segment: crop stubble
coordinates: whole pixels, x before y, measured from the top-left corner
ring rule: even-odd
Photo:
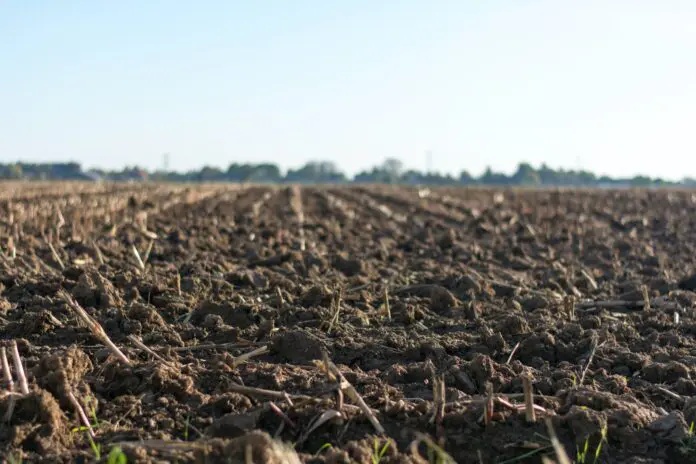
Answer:
[[[603,439],[599,460],[615,462],[685,462],[696,457],[688,426],[696,420],[695,343],[696,195],[688,191],[546,191],[365,186],[345,187],[222,185],[199,186],[8,183],[0,191],[0,333],[12,376],[3,382],[0,397],[0,453],[30,462],[73,462],[78,456],[95,459],[88,432],[104,457],[117,445],[132,463],[171,460],[189,462],[282,462],[279,441],[294,444],[301,462],[370,462],[377,448],[385,450],[380,462],[422,462],[438,446],[458,462],[540,462],[544,455],[556,459],[551,438],[555,434],[572,458],[588,443],[591,455]]]

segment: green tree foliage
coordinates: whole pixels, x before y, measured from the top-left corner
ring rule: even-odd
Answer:
[[[342,183],[346,181],[346,177],[338,168],[335,163],[328,161],[311,161],[300,168],[295,170],[290,169],[282,181],[294,183]]]
[[[519,185],[541,185],[541,176],[530,164],[526,163],[521,163],[518,168],[516,172],[512,177],[512,182]]]
[[[681,182],[673,182],[642,176],[625,179],[616,179],[605,176],[599,176],[587,171],[554,169],[543,163],[537,170],[530,163],[520,163],[513,175],[494,171],[490,166],[481,176],[475,177],[465,170],[456,176],[434,172],[426,173],[411,169],[407,170],[399,159],[387,158],[381,163],[350,178],[343,173],[333,161],[311,161],[298,168],[289,169],[284,175],[275,163],[232,163],[225,169],[212,166],[205,166],[199,170],[181,173],[157,171],[152,174],[137,166],[125,167],[119,171],[92,170],[84,172],[79,163],[20,163],[0,164],[0,179],[61,180],[151,181],[184,182],[293,183],[320,184],[353,183],[383,183],[417,185],[487,185],[506,186],[511,185],[534,186],[592,186],[605,188],[628,187],[654,187],[678,185],[696,187],[696,179],[687,177]]]

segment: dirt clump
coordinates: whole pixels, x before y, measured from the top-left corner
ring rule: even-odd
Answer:
[[[62,409],[69,410],[73,407],[69,397],[69,392],[84,399],[91,396],[91,390],[89,384],[83,379],[93,368],[93,364],[86,353],[75,346],[53,354],[44,356],[40,359],[38,365],[32,369],[32,373],[40,386],[54,395],[60,402]]]
[[[323,342],[316,336],[304,330],[292,330],[290,331],[280,332],[273,337],[271,345],[274,353],[287,362],[307,362],[322,359],[325,346]]]
[[[322,285],[313,285],[306,290],[302,295],[299,302],[303,306],[307,308],[319,306],[329,306],[334,296],[329,289]]]
[[[145,329],[149,331],[152,330],[165,328],[167,325],[164,319],[157,310],[157,309],[152,306],[138,302],[131,302],[126,311],[126,315],[128,319],[138,321],[142,324]]]
[[[14,403],[10,425],[4,421],[0,426],[0,437],[2,442],[13,448],[19,448],[28,453],[49,457],[65,451],[71,445],[70,434],[66,417],[55,398],[45,390],[35,389],[29,395],[18,397]],[[4,417],[11,403],[8,395],[0,400],[0,413]]]
[[[215,303],[211,301],[204,301],[192,314],[191,321],[195,324],[202,324],[207,317],[211,315],[219,316],[225,324],[242,329],[246,329],[255,324],[253,312],[250,308],[229,303]]]
[[[431,310],[437,313],[450,309],[459,305],[459,303],[454,295],[448,290],[440,286],[433,286],[430,295],[431,300],[430,307]]]
[[[254,431],[240,437],[229,440],[212,440],[206,444],[206,449],[196,452],[196,463],[217,462],[223,464],[234,464],[242,462],[261,462],[271,464],[298,464],[302,462],[296,452],[288,445],[273,439],[265,432]]]
[[[226,280],[235,285],[246,286],[250,286],[257,289],[263,289],[267,288],[269,281],[262,272],[254,270],[237,270],[226,275]]]
[[[256,429],[262,410],[259,409],[253,412],[242,414],[236,414],[232,413],[226,414],[216,420],[206,431],[206,435],[217,438],[234,438],[243,435]]]
[[[685,364],[674,361],[666,363],[660,363],[656,362],[648,364],[641,369],[641,376],[645,379],[651,382],[672,384],[681,379],[691,379],[690,369]]]
[[[72,294],[76,301],[85,307],[107,308],[112,307],[122,307],[124,301],[113,284],[96,271],[88,271],[81,274],[76,285],[72,290]]]
[[[529,334],[520,344],[517,353],[517,357],[523,362],[531,363],[534,358],[539,358],[545,361],[552,362],[556,361],[556,340],[554,336],[548,332]]]
[[[361,259],[357,258],[350,258],[342,254],[337,254],[333,259],[333,266],[338,270],[344,274],[349,277],[355,276],[365,271],[365,263]]]

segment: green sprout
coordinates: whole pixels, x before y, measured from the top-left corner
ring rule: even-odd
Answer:
[[[380,442],[378,438],[375,438],[373,445],[373,453],[371,457],[372,464],[379,464],[389,447],[391,440],[387,440],[380,449]]]
[[[589,437],[585,439],[584,444],[582,451],[578,448],[576,452],[576,462],[579,464],[585,464],[586,462],[587,453],[589,452]]]
[[[331,444],[329,443],[325,443],[316,451],[315,456],[317,456],[322,453],[322,452],[327,450],[333,448]]]
[[[89,412],[92,419],[91,425],[92,429],[96,429],[100,427],[100,423],[97,416],[96,407],[96,401],[93,401],[93,398],[88,396],[85,400],[85,403],[89,405]],[[79,426],[71,429],[72,433],[79,432],[88,432],[90,427],[84,426]]]
[[[456,461],[445,451],[439,446],[428,436],[419,434],[419,437],[411,444],[411,448],[414,455],[422,457],[418,451],[418,445],[423,443],[427,446],[428,463],[433,464],[456,464]]]
[[[95,442],[91,435],[88,432],[87,436],[89,440],[90,446],[95,457],[97,461],[101,459],[101,451],[102,449],[101,444]]]
[[[125,454],[120,447],[115,447],[111,449],[111,450],[107,458],[107,464],[127,464],[127,458]]]
[[[692,462],[696,456],[696,443],[695,428],[696,426],[694,420],[690,424],[689,429],[686,436],[682,441],[681,445],[679,448],[680,454],[682,454],[684,458],[690,462]]]
[[[576,462],[579,464],[586,464],[589,456],[589,437],[585,439],[584,445],[582,450],[578,449],[576,453]],[[599,442],[594,452],[594,458],[592,462],[595,463],[597,462],[601,453],[604,442],[607,441],[607,436],[608,430],[606,424],[604,424],[601,429],[601,437]]]

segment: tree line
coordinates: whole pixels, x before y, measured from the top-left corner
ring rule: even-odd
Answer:
[[[696,179],[686,178],[676,182],[645,176],[637,176],[630,178],[615,178],[600,176],[585,170],[553,169],[544,164],[536,169],[528,163],[520,163],[516,171],[510,175],[488,169],[478,177],[464,171],[456,175],[405,169],[403,163],[399,159],[390,158],[370,169],[362,171],[351,177],[342,172],[333,161],[311,161],[300,167],[283,172],[275,163],[232,163],[225,169],[208,166],[189,172],[148,171],[138,167],[126,167],[117,171],[96,169],[84,170],[79,163],[22,163],[0,164],[0,179],[31,180],[66,180],[200,182],[298,183],[311,184],[384,183],[422,185],[439,185],[550,186],[625,187],[696,186]]]

